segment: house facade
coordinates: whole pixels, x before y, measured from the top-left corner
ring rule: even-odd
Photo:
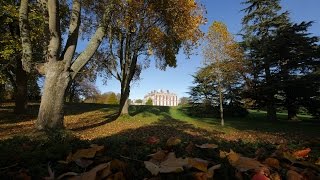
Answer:
[[[148,100],[149,99],[151,99],[154,106],[178,106],[178,98],[176,94],[169,91],[170,90],[162,91],[164,90],[160,90],[158,91],[154,90],[152,91],[146,95],[145,96],[143,101],[144,105]]]

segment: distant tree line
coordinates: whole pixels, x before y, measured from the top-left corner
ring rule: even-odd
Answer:
[[[92,103],[109,104],[119,104],[120,100],[120,95],[119,93],[117,94],[113,92],[108,92],[106,93],[100,94],[96,94],[91,96],[87,96],[84,100],[85,103]]]

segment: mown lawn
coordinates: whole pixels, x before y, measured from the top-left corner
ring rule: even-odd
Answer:
[[[166,141],[171,137],[178,137],[183,142],[174,150],[178,156],[186,156],[186,148],[191,142],[195,144],[208,143],[217,144],[222,151],[232,149],[248,157],[253,157],[258,148],[265,148],[271,152],[280,144],[285,144],[293,150],[300,149],[308,147],[312,149],[310,156],[307,160],[314,162],[319,157],[320,143],[320,133],[319,129],[320,121],[312,120],[308,117],[302,117],[300,121],[291,122],[285,121],[284,114],[279,114],[280,122],[268,122],[265,118],[265,112],[250,111],[249,115],[244,118],[225,118],[225,127],[220,127],[220,120],[215,118],[206,118],[190,117],[179,107],[130,106],[130,116],[122,116],[116,119],[115,114],[117,110],[117,105],[89,104],[67,104],[66,109],[65,123],[66,129],[56,132],[36,132],[33,127],[37,112],[38,104],[32,104],[30,114],[19,116],[15,116],[12,112],[13,107],[8,104],[0,106],[0,179],[12,179],[22,171],[36,179],[48,176],[48,162],[57,175],[67,171],[79,172],[86,171],[75,164],[64,165],[57,161],[65,159],[69,153],[81,148],[85,148],[92,144],[104,145],[106,150],[102,156],[104,158],[95,159],[95,164],[112,159],[119,159],[127,163],[130,172],[125,176],[129,179],[141,179],[152,176],[141,162],[148,159],[147,155],[152,153],[165,146]],[[191,156],[210,159],[216,162],[221,162],[216,155],[207,152],[193,151]],[[218,177],[233,178],[227,168],[218,172]],[[147,140],[151,137],[159,138],[159,144],[150,145]],[[168,179],[183,178],[176,175],[170,178],[166,176],[161,178]]]

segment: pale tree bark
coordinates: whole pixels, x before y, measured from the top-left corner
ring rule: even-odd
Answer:
[[[19,22],[20,34],[22,45],[22,60],[21,58],[23,68],[26,72],[30,73],[31,69],[32,55],[32,48],[30,34],[29,30],[28,15],[29,8],[28,5],[28,0],[21,0],[19,11]]]
[[[46,61],[42,68],[37,68],[43,70],[45,77],[45,81],[38,117],[36,123],[36,128],[40,130],[47,129],[56,129],[64,127],[63,121],[64,117],[63,109],[66,91],[70,82],[87,62],[89,61],[100,45],[105,35],[105,24],[107,24],[105,17],[108,17],[113,7],[108,5],[103,20],[95,33],[91,38],[90,42],[86,48],[72,64],[72,62],[75,52],[77,44],[79,31],[81,6],[80,0],[73,0],[72,11],[69,28],[69,33],[66,45],[61,54],[61,33],[60,28],[59,5],[59,0],[50,0],[49,2],[41,1],[43,6],[47,8],[49,31],[50,35]],[[26,18],[26,21],[19,22],[26,25],[28,22]]]
[[[22,57],[20,62],[20,60],[16,60],[16,80],[15,85],[16,83],[15,96],[15,107],[14,112],[18,114],[22,114],[26,112],[27,108],[27,94],[28,90],[27,87],[28,75],[31,71],[32,54],[32,50],[30,34],[29,30],[28,15],[29,9],[28,4],[28,0],[21,0],[19,11],[19,26],[20,34],[22,45]]]
[[[224,126],[224,120],[223,105],[223,98],[222,89],[221,80],[219,76],[218,81],[218,87],[219,95],[220,107],[220,111],[221,125]]]

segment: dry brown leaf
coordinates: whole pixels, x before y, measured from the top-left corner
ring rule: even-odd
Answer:
[[[270,176],[270,179],[273,180],[281,180],[281,175],[280,177],[279,173],[275,172],[276,173],[272,173]]]
[[[165,161],[161,162],[160,165],[158,165],[150,161],[146,161],[144,162],[145,166],[151,173],[151,174],[156,175],[160,173],[168,173],[181,172],[184,170],[183,167],[188,165],[188,158],[176,158],[175,154],[172,152],[170,153],[169,153]]]
[[[262,164],[258,161],[251,158],[245,157],[239,157],[238,161],[237,161],[233,164],[232,165],[242,172],[247,171],[251,169],[257,170],[258,169],[259,169],[265,165]]]
[[[310,148],[306,148],[306,149],[296,151],[291,154],[298,159],[306,157],[308,157],[308,155],[311,150]]]
[[[192,176],[193,180],[207,180],[208,178],[207,177],[207,173],[203,172],[196,172],[198,173],[194,173]]]
[[[68,176],[74,176],[72,177],[77,176],[80,174],[73,172],[66,172],[68,173],[61,174],[57,179],[59,180],[64,178]]]
[[[239,160],[240,156],[237,152],[236,154],[233,150],[229,150],[231,151],[226,155],[230,163],[230,164],[234,164],[235,163]]]
[[[271,180],[263,174],[259,173],[257,173],[250,179],[253,180]]]
[[[149,157],[150,155],[152,159],[157,161],[161,161],[160,162],[164,160],[166,157],[167,156],[165,151],[161,150],[158,150],[156,153],[148,155]]]
[[[238,169],[239,171],[244,172],[250,170],[250,169],[259,170],[263,167],[265,166],[258,161],[254,159],[246,157],[243,157],[231,150],[230,149],[230,153],[227,156],[228,159],[230,164],[234,167]]]
[[[76,159],[75,162],[77,165],[83,168],[86,168],[94,162],[91,160],[80,158],[82,159]]]
[[[99,174],[99,179],[103,179],[107,177],[112,174],[111,168],[110,163],[111,165],[111,162],[107,163],[110,165],[108,166],[102,170]]]
[[[207,144],[197,145],[197,144],[194,146],[204,149],[214,149],[218,148],[218,145],[214,144],[210,144],[206,143]]]
[[[110,168],[112,171],[118,171],[125,172],[127,168],[127,164],[117,159],[115,159],[111,161]]]
[[[59,176],[58,179],[61,179],[66,177],[67,176],[71,176],[73,177],[69,177],[68,180],[95,180],[97,177],[98,173],[102,171],[106,168],[110,168],[110,163],[104,163],[96,166],[89,171],[83,173],[79,175],[77,173],[71,172],[65,173]]]
[[[265,164],[271,167],[273,167],[279,169],[280,168],[280,164],[278,159],[272,158],[267,158],[264,162]]]
[[[124,172],[118,172],[114,174],[107,178],[107,180],[125,180],[126,179],[123,173]]]
[[[188,158],[188,164],[189,166],[197,169],[201,171],[206,172],[208,171],[207,167],[208,165],[208,161],[202,159],[196,158]]]
[[[157,144],[161,141],[160,140],[158,137],[154,136],[150,136],[149,138],[148,136],[147,143],[150,144]]]
[[[216,170],[221,168],[221,164],[216,164],[218,165],[215,165],[209,168],[207,172],[207,178],[213,178],[214,172]]]
[[[303,180],[303,176],[298,173],[297,172],[292,170],[288,170],[286,176],[287,176],[287,180]]]
[[[170,152],[168,155],[166,160],[160,163],[162,164],[159,165],[166,166],[184,166],[188,165],[188,158],[176,158],[176,157],[174,152]]]
[[[167,146],[173,146],[177,145],[181,143],[181,139],[180,139],[176,137],[171,137],[167,140],[166,145]]]
[[[219,154],[220,158],[226,158],[229,153],[228,152],[219,150]]]
[[[96,153],[102,151],[104,148],[104,146],[99,146],[94,144],[90,146],[92,147],[91,148],[85,149],[81,149],[77,150],[74,154],[70,153],[69,154],[66,159],[66,161],[59,161],[57,162],[64,163],[66,164],[79,159],[84,158],[91,158],[95,157]]]

